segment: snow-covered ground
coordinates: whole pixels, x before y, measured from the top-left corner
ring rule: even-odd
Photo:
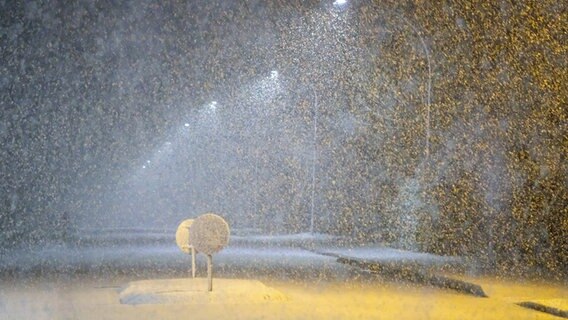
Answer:
[[[175,244],[170,245],[142,246],[85,247],[67,246],[61,245],[38,250],[13,252],[4,256],[0,265],[0,269],[5,273],[12,273],[16,275],[62,273],[90,272],[121,273],[130,273],[137,274],[158,273],[179,275],[187,271],[190,266],[190,257],[179,250]],[[303,249],[297,248],[269,247],[271,248],[230,246],[213,257],[215,272],[224,275],[255,273],[276,275],[281,272],[293,269],[298,269],[307,272],[325,271],[332,265],[336,264],[334,258],[317,254]],[[198,274],[203,274],[205,270],[206,257],[198,253],[197,258]]]
[[[0,319],[6,320],[19,319],[137,319],[343,319],[552,319],[560,319],[551,315],[518,306],[517,302],[535,299],[550,301],[563,300],[566,307],[567,288],[557,284],[524,283],[501,281],[493,279],[475,279],[488,289],[490,298],[479,298],[437,289],[357,279],[346,281],[313,279],[300,281],[286,280],[262,280],[263,283],[286,296],[286,301],[266,301],[255,303],[203,303],[149,304],[129,305],[120,303],[121,288],[133,280],[129,276],[110,278],[96,278],[84,276],[80,278],[52,280],[37,279],[28,282],[14,281],[3,281],[0,285]]]
[[[184,254],[177,248],[172,235],[162,231],[153,231],[145,233],[138,230],[131,232],[121,229],[113,232],[106,231],[95,234],[86,233],[74,244],[56,244],[5,253],[0,263],[0,270],[15,274],[63,272],[69,273],[78,272],[90,272],[101,270],[108,272],[138,272],[146,270],[176,274],[188,268],[189,256]],[[337,257],[345,257],[377,262],[390,262],[404,264],[418,264],[432,266],[462,263],[458,257],[443,257],[430,254],[400,250],[378,245],[340,247],[338,238],[329,235],[304,233],[288,235],[250,235],[232,236],[229,246],[214,257],[216,271],[226,275],[253,272],[259,272],[273,275],[278,274],[283,270],[297,269],[312,273],[325,272],[330,269],[339,270],[344,268],[336,263]],[[203,270],[205,261],[204,256],[198,255],[198,266]]]
[[[119,299],[122,304],[138,305],[149,304],[187,304],[200,306],[208,304],[249,304],[271,302],[287,302],[287,297],[277,290],[267,286],[258,280],[244,279],[233,279],[215,278],[213,282],[213,290],[208,292],[207,278],[177,278],[173,279],[159,279],[135,281],[129,283],[119,291]]]
[[[436,263],[459,262],[463,260],[458,257],[440,256],[428,253],[407,251],[383,246],[369,246],[353,247],[327,247],[319,248],[318,250],[325,254],[334,254],[342,257],[360,259],[367,261],[373,261],[377,262],[386,261],[390,262],[393,261],[411,261],[416,262],[420,261],[427,262]]]
[[[39,275],[87,273],[98,274],[103,276],[125,274],[139,276],[151,274],[165,277],[186,275],[190,266],[190,257],[179,250],[174,241],[172,233],[153,231],[145,234],[139,230],[132,232],[125,230],[117,230],[83,234],[74,244],[55,244],[24,250],[5,252],[0,260],[0,270],[4,276],[23,277],[30,275]],[[221,276],[232,277],[258,275],[280,278],[331,277],[344,277],[348,267],[336,263],[335,258],[319,254],[303,249],[301,245],[330,240],[330,236],[300,234],[283,236],[233,236],[229,246],[214,256],[215,273]],[[205,275],[205,256],[197,254],[197,275]],[[149,240],[158,237],[157,241]]]
[[[305,234],[276,236],[246,235],[234,236],[229,246],[213,257],[215,278],[221,282],[225,281],[234,287],[214,300],[204,292],[194,292],[187,302],[183,301],[185,289],[178,288],[189,278],[190,257],[178,250],[171,235],[170,240],[132,242],[132,234],[123,230],[118,233],[101,233],[101,237],[116,237],[113,241],[101,242],[94,237],[87,243],[54,245],[4,253],[0,262],[0,319],[177,319],[181,318],[202,319],[220,318],[227,319],[411,319],[423,318],[450,319],[554,319],[551,315],[521,307],[516,304],[526,301],[554,302],[553,306],[565,306],[568,289],[561,284],[502,282],[489,278],[472,278],[462,274],[461,279],[482,285],[489,298],[480,298],[453,291],[375,276],[337,261],[337,256],[379,263],[433,266],[451,263],[462,263],[458,257],[442,257],[424,253],[404,251],[376,245],[342,247],[335,237]],[[198,254],[197,277],[205,278],[206,270],[204,256]],[[149,232],[148,237],[168,237],[166,232]],[[258,292],[266,290],[273,299],[260,299]],[[137,302],[136,306],[120,303],[125,301]],[[144,237],[144,233],[136,232],[139,236]],[[240,294],[231,295],[231,290]],[[152,295],[157,292],[168,293]]]

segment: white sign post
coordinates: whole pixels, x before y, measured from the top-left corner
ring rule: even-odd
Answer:
[[[195,278],[196,267],[195,264],[195,254],[196,254],[194,246],[190,242],[190,230],[194,220],[192,219],[187,219],[180,223],[176,231],[176,243],[181,250],[187,254],[191,254],[191,270],[192,278]]]

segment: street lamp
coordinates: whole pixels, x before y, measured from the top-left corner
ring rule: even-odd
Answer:
[[[270,100],[272,100],[279,90],[279,83],[278,79],[279,75],[279,72],[275,70],[272,70],[268,79],[264,78],[257,84],[258,92],[256,98],[261,100],[263,102]],[[253,212],[258,213],[259,207],[259,189],[260,181],[259,183],[260,159],[260,147],[257,142],[254,151],[254,174],[255,180],[256,190],[255,194],[253,198]],[[256,128],[256,131],[259,131],[261,136],[261,140],[264,141],[266,137],[266,129],[261,132],[260,128]],[[254,121],[254,128],[261,122],[257,121]]]
[[[347,0],[337,0],[333,2],[333,5],[336,6],[341,6],[347,3]]]

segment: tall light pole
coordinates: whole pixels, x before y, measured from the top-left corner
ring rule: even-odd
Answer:
[[[312,196],[311,203],[310,226],[310,233],[313,234],[314,230],[314,215],[315,207],[316,185],[316,179],[317,157],[317,131],[318,109],[318,98],[316,90],[312,87],[313,92],[314,96],[314,106],[313,129],[313,147],[312,170]]]
[[[279,72],[276,70],[272,70],[269,77],[262,80],[257,88],[261,92],[260,97],[263,99],[262,102],[266,103],[266,100],[271,99],[275,96],[272,96],[277,93],[278,87]],[[258,215],[259,208],[260,186],[259,188],[260,182],[259,174],[260,168],[260,157],[261,155],[259,143],[255,143],[254,155],[255,159],[254,165],[255,187],[255,193],[253,199],[253,212]],[[266,128],[263,128],[260,134],[260,140],[265,141],[267,133]],[[261,131],[261,127],[257,125],[261,122],[257,119],[254,123],[254,127],[255,127],[257,131]]]

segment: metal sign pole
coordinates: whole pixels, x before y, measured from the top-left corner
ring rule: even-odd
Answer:
[[[207,255],[207,265],[208,283],[208,291],[211,292],[212,290],[212,255]]]
[[[195,260],[195,249],[192,245],[191,247],[191,264],[192,278],[195,278],[196,269]]]

